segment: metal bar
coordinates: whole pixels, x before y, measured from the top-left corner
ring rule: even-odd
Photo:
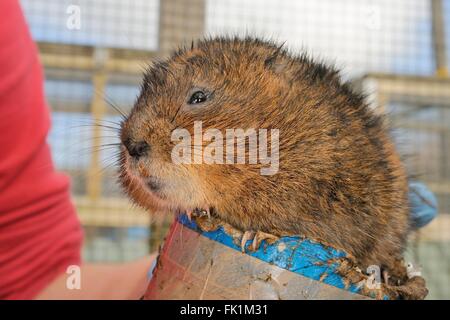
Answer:
[[[147,227],[150,223],[151,217],[147,212],[132,205],[127,199],[121,198],[103,198],[94,201],[88,197],[75,197],[74,200],[78,215],[83,226],[92,226],[127,227],[140,226]]]
[[[442,77],[448,77],[448,72],[446,54],[445,31],[442,0],[431,0],[432,22],[432,34],[434,49],[435,58],[436,72],[437,76]]]
[[[186,45],[200,37],[204,35],[205,13],[205,0],[180,1],[178,0],[166,0],[160,1],[159,46],[159,55],[165,56],[181,45]]]
[[[94,58],[96,63],[95,70],[92,80],[94,90],[91,105],[91,112],[94,122],[103,119],[106,113],[106,106],[104,102],[105,87],[107,80],[107,75],[104,66],[108,58],[108,53],[107,49],[101,48],[95,50]],[[92,152],[91,155],[90,165],[88,170],[87,189],[88,196],[92,200],[96,200],[100,198],[102,193],[101,186],[102,176],[100,160],[100,152]],[[98,143],[96,144],[101,144],[101,127],[97,125],[93,125],[92,130],[92,139]]]

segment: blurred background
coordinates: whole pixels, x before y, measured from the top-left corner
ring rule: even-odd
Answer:
[[[57,167],[72,176],[72,195],[86,234],[83,256],[86,261],[123,261],[135,259],[157,249],[165,234],[169,221],[155,224],[144,211],[135,207],[125,198],[116,181],[117,123],[121,117],[112,104],[128,113],[136,98],[144,67],[153,59],[164,57],[181,44],[206,35],[256,35],[282,42],[293,52],[305,50],[341,68],[343,76],[368,95],[368,102],[379,112],[386,113],[393,129],[392,134],[402,154],[407,155],[405,162],[410,173],[426,183],[439,199],[439,217],[412,237],[407,258],[420,264],[430,289],[429,298],[450,299],[450,81],[448,74],[450,31],[450,0],[283,0],[94,0],[20,0],[33,36],[38,46],[46,77],[46,95],[52,110],[53,127],[49,139]]]

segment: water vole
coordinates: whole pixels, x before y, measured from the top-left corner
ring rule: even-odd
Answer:
[[[180,49],[165,61],[153,63],[146,72],[140,94],[131,113],[122,125],[121,181],[129,195],[139,204],[151,211],[190,211],[198,207],[211,211],[213,216],[242,231],[254,231],[277,236],[289,234],[302,235],[342,249],[353,256],[361,268],[376,264],[398,281],[407,275],[401,262],[408,230],[407,178],[401,163],[380,117],[374,114],[365,103],[362,96],[353,92],[347,83],[343,82],[335,69],[314,61],[305,55],[294,56],[275,44],[257,39],[216,38],[200,41],[189,48]],[[178,164],[173,162],[172,151],[176,144],[171,137],[174,129],[183,128],[193,134],[194,121],[202,121],[202,129],[214,128],[224,132],[230,128],[262,128],[279,130],[279,166],[275,174],[261,175],[262,164]],[[194,147],[193,154],[199,151]]]

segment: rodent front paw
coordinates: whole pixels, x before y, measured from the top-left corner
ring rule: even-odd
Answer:
[[[251,251],[256,251],[260,247],[262,240],[266,240],[268,244],[272,244],[273,243],[279,239],[277,236],[260,231],[255,232],[253,231],[245,231],[241,239],[241,249],[245,254],[246,249],[246,245],[247,241],[252,240],[252,242],[250,246]]]
[[[199,209],[197,208],[192,211],[187,211],[186,213],[189,219],[193,219],[197,225],[202,231],[209,232],[217,230],[221,225],[221,223],[219,219],[212,216],[211,217],[210,209]]]

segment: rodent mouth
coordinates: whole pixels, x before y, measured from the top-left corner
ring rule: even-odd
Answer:
[[[161,200],[165,201],[168,199],[162,191],[162,187],[163,185],[160,180],[153,176],[148,177],[144,177],[132,173],[134,179],[136,179],[141,182],[140,183],[147,193],[151,194],[152,197],[155,197]]]
[[[196,205],[190,205],[185,203],[179,199],[173,199],[166,193],[167,189],[173,187],[173,185],[166,183],[160,178],[154,175],[142,174],[136,168],[136,164],[131,161],[127,154],[124,154],[122,159],[122,175],[126,177],[125,180],[131,181],[131,183],[125,183],[129,196],[139,204],[151,211],[168,211],[178,213],[185,213],[190,216],[195,210],[203,212],[204,211],[209,213],[210,206],[204,205],[200,206]]]
[[[140,178],[145,186],[152,195],[157,197],[161,199],[162,200],[167,200],[167,198],[163,192],[162,191],[163,184],[162,183],[159,179],[153,176],[151,176],[147,178]]]
[[[123,163],[123,172],[129,179],[133,181],[140,187],[142,193],[143,191],[148,197],[156,202],[157,206],[163,208],[170,207],[170,205],[167,201],[167,198],[162,191],[162,182],[157,178],[153,176],[145,177],[141,175],[138,171],[134,170],[130,164],[129,160],[127,155],[124,156],[125,160]],[[134,192],[133,188],[129,190],[131,194]]]
[[[162,185],[160,181],[156,178],[152,176],[148,177],[150,178],[145,179],[145,183],[148,188],[153,192],[157,192],[160,190]]]

